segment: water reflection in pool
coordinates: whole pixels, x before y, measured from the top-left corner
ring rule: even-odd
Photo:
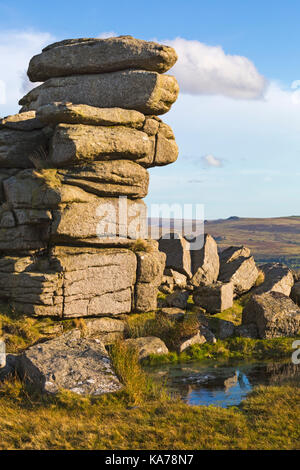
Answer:
[[[224,407],[238,405],[256,385],[278,385],[288,384],[294,386],[300,386],[300,367],[288,362],[283,363],[279,362],[275,363],[271,362],[247,363],[240,363],[219,364],[213,363],[205,364],[201,363],[169,365],[161,366],[158,368],[151,368],[150,373],[154,377],[158,376],[166,380],[168,388],[173,392],[179,393],[183,400],[191,405],[212,405]]]

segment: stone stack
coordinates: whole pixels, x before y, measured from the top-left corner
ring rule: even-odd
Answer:
[[[165,263],[165,255],[159,252],[157,243],[147,239],[147,213],[143,198],[147,195],[149,180],[147,168],[169,164],[177,160],[178,150],[172,130],[157,116],[168,111],[177,98],[179,89],[175,77],[163,73],[173,66],[177,58],[175,51],[170,47],[125,36],[116,38],[66,40],[49,46],[31,60],[28,72],[30,81],[44,81],[19,101],[22,106],[19,114],[0,120],[0,197],[1,201],[0,222],[0,282],[1,298],[9,301],[17,311],[34,315],[49,315],[61,318],[112,315],[149,310],[156,308],[157,289],[161,282]]]

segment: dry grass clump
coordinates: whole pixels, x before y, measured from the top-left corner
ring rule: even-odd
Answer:
[[[154,248],[148,240],[142,239],[140,238],[135,241],[135,243],[131,246],[131,250],[135,252],[146,252],[150,253],[154,251]]]
[[[259,273],[255,283],[255,287],[257,287],[263,284],[265,280],[265,273],[261,270],[259,270]]]

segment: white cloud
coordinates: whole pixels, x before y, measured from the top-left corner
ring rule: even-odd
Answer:
[[[178,61],[172,69],[172,72],[178,80],[182,92],[197,95],[221,95],[237,99],[244,99],[249,100],[262,98],[266,89],[267,83],[266,79],[258,72],[254,64],[247,58],[242,56],[226,54],[221,46],[210,46],[195,40],[188,40],[179,37],[173,40],[166,41],[164,42],[175,48],[178,55]]]
[[[50,34],[46,32],[20,31],[10,31],[0,31],[0,81],[5,84],[5,102],[0,103],[0,116],[11,114],[18,112],[18,102],[24,93],[28,91],[30,82],[24,79],[28,66],[30,58],[34,55],[41,52],[42,47],[54,41],[55,38]]]
[[[111,37],[115,37],[118,35],[113,31],[109,31],[111,32],[104,32],[100,33],[97,37],[99,39],[106,39]]]
[[[214,155],[210,154],[209,154],[202,157],[201,158],[201,159],[203,163],[206,167],[212,167],[219,168],[223,166],[223,164],[222,160],[217,158]]]

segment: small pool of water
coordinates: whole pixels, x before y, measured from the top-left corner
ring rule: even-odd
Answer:
[[[183,401],[191,405],[213,405],[222,407],[237,406],[255,386],[262,385],[270,386],[291,385],[296,387],[300,387],[300,365],[295,365],[290,362],[234,362],[223,364],[215,362],[207,363],[194,363],[170,365],[149,368],[150,375],[165,380],[167,386],[170,391],[179,394]]]

